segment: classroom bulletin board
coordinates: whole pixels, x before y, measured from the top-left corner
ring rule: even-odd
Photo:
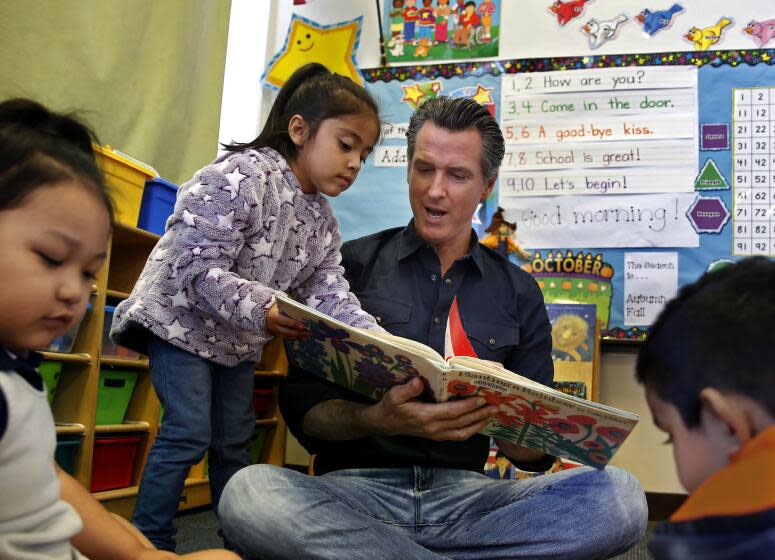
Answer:
[[[471,97],[489,109],[501,125],[508,148],[495,191],[473,216],[472,225],[481,238],[498,206],[503,208],[507,220],[517,224],[516,241],[532,255],[526,261],[511,254],[509,258],[535,276],[549,301],[595,302],[605,337],[641,339],[663,306],[681,286],[693,281],[706,271],[747,255],[775,255],[775,50],[764,48],[721,50],[685,48],[657,53],[596,54],[589,43],[581,55],[379,67],[361,70],[366,85],[384,111],[383,140],[366,163],[354,188],[332,201],[345,240],[406,224],[411,217],[406,184],[406,127],[413,110],[426,99],[439,95]]]

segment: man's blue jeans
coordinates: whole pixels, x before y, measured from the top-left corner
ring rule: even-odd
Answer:
[[[337,471],[315,478],[269,465],[255,465],[238,472],[226,485],[218,513],[225,536],[246,558],[329,559],[365,558],[403,560],[453,558],[457,559],[548,558],[555,560],[607,557],[625,551],[643,536],[648,518],[644,490],[630,473],[612,466],[600,471],[584,467],[519,481],[497,480],[470,471],[424,468],[356,469]]]
[[[157,548],[174,551],[176,530],[172,523],[190,467],[200,461],[209,447],[208,465],[212,500],[215,512],[224,487],[233,474],[251,463],[248,447],[249,441],[255,427],[255,416],[252,404],[254,364],[248,362],[232,367],[224,367],[177,348],[153,336],[149,342],[149,352],[152,383],[165,410],[160,431],[152,447],[144,468],[132,522]]]

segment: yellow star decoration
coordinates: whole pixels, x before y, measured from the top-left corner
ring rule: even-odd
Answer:
[[[276,54],[264,73],[262,80],[271,87],[281,87],[295,70],[308,63],[317,62],[325,65],[330,71],[348,77],[358,84],[362,84],[362,79],[354,63],[354,51],[357,47],[360,29],[361,17],[351,21],[323,26],[294,14],[291,21],[286,42],[282,50]]]
[[[419,83],[415,83],[411,86],[402,86],[404,91],[404,95],[401,101],[403,102],[406,101],[418,107],[418,101],[426,94],[420,90]]]
[[[765,61],[769,61],[771,57],[765,52],[766,53],[762,53],[761,58]]]
[[[476,93],[472,97],[472,99],[481,105],[489,104],[493,102],[491,93],[493,92],[492,88],[486,88],[477,83],[477,89]]]

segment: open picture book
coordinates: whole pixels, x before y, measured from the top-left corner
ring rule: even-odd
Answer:
[[[510,371],[493,362],[472,357],[459,356],[446,359],[431,348],[415,341],[385,333],[355,328],[284,296],[277,296],[277,304],[280,311],[307,324],[310,330],[309,339],[284,342],[290,362],[305,371],[377,401],[392,387],[419,376],[425,387],[422,398],[433,403],[471,397],[480,397],[499,407],[499,412],[480,433],[499,438],[598,468],[603,468],[622,444],[640,419],[637,415],[563,393]]]

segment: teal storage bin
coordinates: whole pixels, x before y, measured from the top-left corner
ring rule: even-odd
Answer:
[[[52,405],[63,363],[58,361],[43,361],[38,367],[38,371],[43,379],[48,393],[48,401],[50,406]]]
[[[133,370],[101,369],[100,374],[97,402],[96,419],[96,425],[117,424],[122,424],[137,381],[138,372]]]
[[[69,474],[74,474],[75,459],[81,438],[80,436],[58,436],[55,454],[55,461],[61,468]]]
[[[65,334],[53,340],[47,348],[46,350],[50,352],[69,353],[71,352],[81,325],[89,313],[91,313],[93,307],[91,303],[89,303],[84,317],[77,323]]]
[[[138,221],[138,227],[145,230],[161,235],[164,233],[167,219],[173,213],[178,187],[175,185],[158,177],[146,180],[142,200]]]
[[[140,358],[139,353],[114,343],[110,338],[110,332],[116,308],[115,306],[109,305],[105,305],[105,319],[103,325],[103,333],[101,351],[102,357],[111,357],[129,359],[135,360]]]

